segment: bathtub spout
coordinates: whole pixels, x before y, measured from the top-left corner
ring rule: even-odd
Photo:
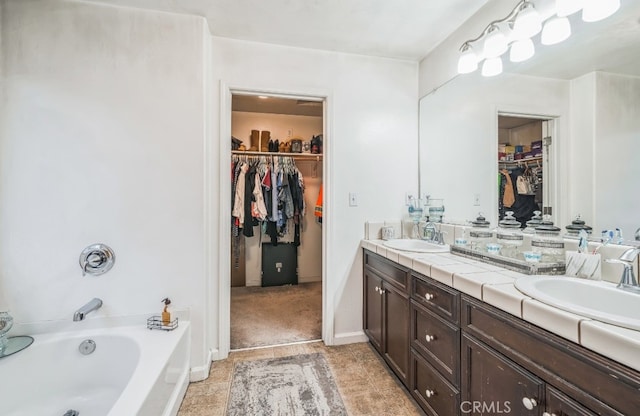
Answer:
[[[94,298],[86,304],[81,307],[75,312],[73,317],[73,321],[79,321],[84,320],[87,314],[98,309],[102,306],[102,300],[98,298]]]

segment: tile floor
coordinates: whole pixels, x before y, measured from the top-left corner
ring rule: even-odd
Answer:
[[[419,416],[423,414],[410,396],[392,374],[384,362],[368,343],[360,343],[329,347],[320,342],[309,343],[231,352],[226,360],[213,362],[208,379],[190,384],[177,416],[224,416],[235,362],[319,352],[325,355],[349,415],[354,416],[374,415],[379,416]]]

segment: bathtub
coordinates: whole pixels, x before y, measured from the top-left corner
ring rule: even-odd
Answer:
[[[0,391],[0,416],[63,416],[68,410],[76,410],[79,416],[171,416],[176,414],[187,387],[189,375],[190,333],[189,323],[184,321],[173,331],[148,330],[145,326],[128,326],[34,335],[34,343],[26,349],[11,356],[0,359],[0,373],[3,379]],[[79,350],[80,343],[88,339],[94,341],[96,347],[93,353],[84,356]]]

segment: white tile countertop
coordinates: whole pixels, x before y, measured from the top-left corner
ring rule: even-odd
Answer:
[[[431,254],[398,251],[384,246],[382,240],[362,240],[361,247],[367,249],[415,271],[447,285],[515,316],[538,326],[636,370],[640,371],[640,332],[612,325],[561,310],[538,301],[518,291],[514,285],[515,280],[526,275],[449,253]]]

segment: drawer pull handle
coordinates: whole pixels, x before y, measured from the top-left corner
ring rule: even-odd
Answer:
[[[427,301],[434,299],[435,296],[434,295],[430,293],[426,293],[424,296]]]
[[[425,393],[426,397],[429,398],[435,395],[435,392],[432,390],[426,390]]]
[[[435,336],[431,335],[428,335],[428,333],[425,337],[426,342],[430,342],[435,340]]]
[[[524,406],[527,410],[533,410],[537,405],[536,399],[524,397],[522,400],[522,402]]]

